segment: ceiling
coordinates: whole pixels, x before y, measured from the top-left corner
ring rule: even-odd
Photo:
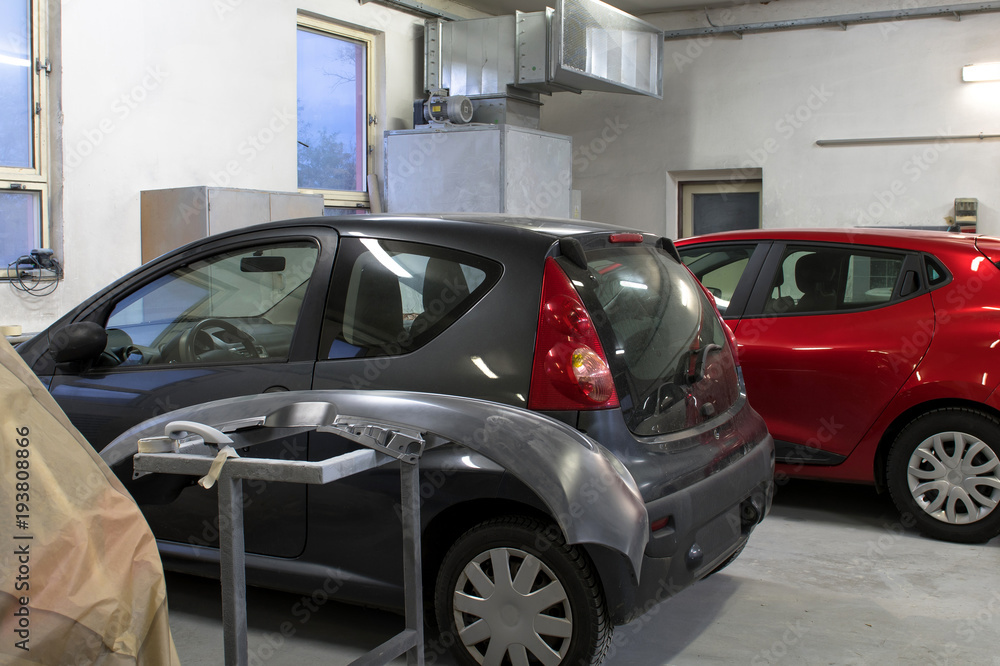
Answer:
[[[607,3],[635,16],[672,11],[688,10],[728,6],[732,7],[735,3],[731,0],[704,0],[700,2],[696,0],[603,0]],[[555,0],[456,0],[461,4],[495,16],[512,14],[516,11],[529,12],[540,11],[549,6],[554,6]]]

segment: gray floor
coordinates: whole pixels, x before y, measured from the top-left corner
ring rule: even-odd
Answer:
[[[903,529],[889,500],[864,487],[799,481],[780,488],[772,513],[754,534],[745,552],[729,568],[674,597],[633,623],[617,629],[607,666],[721,663],[777,664],[1000,664],[1000,539],[974,546],[934,542]],[[328,602],[309,610],[300,596],[250,589],[250,665],[346,664],[401,629],[400,616]],[[217,582],[168,573],[171,627],[184,666],[224,663]],[[431,644],[426,654],[428,664],[454,665],[451,657]]]

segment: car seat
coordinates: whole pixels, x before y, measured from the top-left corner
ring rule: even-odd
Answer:
[[[422,292],[423,310],[414,320],[410,329],[412,338],[418,336],[449,316],[455,308],[465,301],[470,292],[461,264],[454,261],[433,257],[427,261]]]
[[[768,314],[780,314],[792,311],[796,307],[792,297],[788,295],[781,295],[781,288],[784,283],[784,271],[780,269],[776,276],[772,289],[771,295],[764,304],[764,312]],[[774,290],[777,290],[777,296],[774,296]]]
[[[364,262],[357,274],[356,291],[349,288],[348,299],[348,312],[344,326],[344,339],[350,344],[366,348],[374,348],[402,343],[405,339],[403,325],[402,300],[398,277],[372,257],[364,257],[359,263]]]
[[[836,256],[826,253],[816,252],[797,259],[795,270],[796,285],[803,294],[796,306],[795,311],[800,312],[817,312],[835,310],[837,306],[836,284],[837,266]]]

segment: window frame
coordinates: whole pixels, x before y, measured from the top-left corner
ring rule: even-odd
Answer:
[[[757,228],[762,228],[763,199],[762,179],[736,180],[715,179],[717,180],[707,180],[679,181],[678,186],[678,238],[685,238],[694,237],[694,211],[693,196],[697,194],[743,194],[756,193],[758,197]]]
[[[923,267],[923,255],[909,250],[887,246],[807,240],[776,240],[771,247],[761,269],[749,299],[744,318],[757,318],[823,316],[850,314],[865,312],[892,306],[904,301],[921,296],[929,291]],[[863,307],[823,311],[797,312],[766,312],[764,307],[771,291],[776,272],[781,269],[787,248],[809,249],[824,248],[861,254],[867,252],[896,255],[903,260],[889,299]],[[907,270],[916,272],[919,283],[918,288],[905,296],[901,295],[901,290]]]
[[[317,359],[321,362],[335,362],[363,358],[396,357],[414,352],[432,342],[456,324],[492,290],[500,280],[504,272],[502,263],[486,256],[452,246],[383,236],[351,236],[342,239],[330,282],[334,287],[330,289],[324,311]],[[389,251],[443,259],[481,270],[485,273],[484,281],[453,307],[444,318],[408,340],[399,339],[380,346],[358,347],[364,352],[354,356],[329,355],[335,342],[344,341],[343,332],[348,317],[353,311],[349,302],[349,287],[356,267],[363,257],[372,254],[364,240],[373,240],[381,246],[390,245]]]
[[[300,13],[297,20],[296,31],[296,39],[300,28],[321,35],[363,43],[366,50],[366,77],[365,96],[366,106],[364,110],[366,147],[365,146],[366,177],[365,190],[358,192],[343,190],[328,190],[309,188],[298,188],[299,193],[323,195],[324,208],[336,208],[371,209],[371,197],[368,191],[368,184],[371,175],[375,174],[373,161],[375,156],[378,137],[376,86],[376,35],[326,19]],[[296,180],[298,177],[298,164],[296,160]]]
[[[320,267],[324,254],[324,244],[312,235],[293,235],[285,236],[280,233],[256,236],[238,244],[212,244],[203,251],[182,261],[169,263],[145,275],[141,279],[129,283],[109,297],[103,297],[100,307],[84,315],[77,321],[92,321],[109,330],[121,326],[109,326],[111,317],[115,315],[121,303],[155,284],[163,278],[173,276],[176,281],[178,271],[191,268],[192,264],[205,263],[205,268],[218,260],[223,255],[235,255],[249,251],[295,245],[309,246],[315,249],[315,257],[302,302],[297,312],[287,355],[281,356],[221,361],[162,363],[131,365],[105,366],[91,369],[98,372],[148,372],[170,368],[210,367],[272,363],[285,363],[301,359],[293,357],[308,316],[308,308],[315,308],[315,304],[310,305],[310,295],[314,290],[312,284],[326,267]],[[200,319],[230,319],[247,318],[216,315]],[[169,325],[174,325],[180,320],[175,320]]]
[[[728,306],[722,316],[727,321],[737,320],[743,316],[753,292],[753,288],[761,272],[772,243],[770,239],[760,240],[755,239],[746,241],[732,240],[720,241],[709,243],[700,243],[682,244],[677,246],[683,264],[688,265],[684,260],[684,255],[689,253],[710,252],[731,248],[751,247],[752,251]]]
[[[33,167],[17,167],[0,165],[0,190],[16,193],[38,193],[39,203],[38,235],[40,239],[40,248],[29,249],[51,248],[48,171],[49,167],[48,106],[49,99],[47,81],[49,74],[46,3],[39,0],[29,0],[29,27],[31,72],[32,143]],[[5,264],[0,267],[0,280],[8,280],[15,277]]]

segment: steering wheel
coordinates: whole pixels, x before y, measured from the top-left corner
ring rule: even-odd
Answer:
[[[256,348],[256,341],[251,335],[228,321],[215,318],[207,318],[198,322],[179,337],[178,344],[178,353],[182,362],[192,363],[200,360],[196,347],[196,341],[199,335],[211,328],[218,328],[236,337],[240,342],[249,358],[258,359],[260,355]]]

